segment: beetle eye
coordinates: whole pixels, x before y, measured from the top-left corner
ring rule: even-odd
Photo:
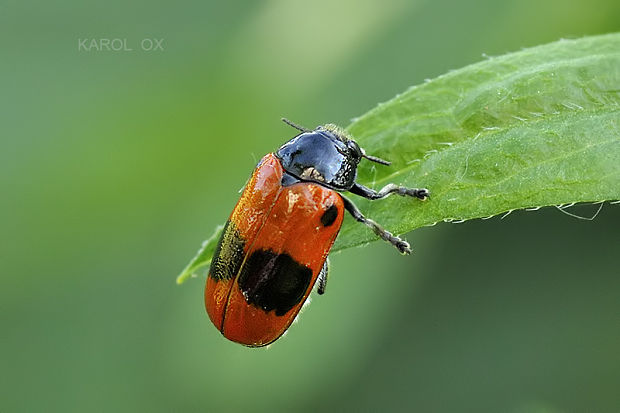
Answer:
[[[351,154],[353,156],[358,159],[361,159],[362,155],[362,152],[360,148],[356,142],[350,139],[347,143],[347,147],[348,147]]]

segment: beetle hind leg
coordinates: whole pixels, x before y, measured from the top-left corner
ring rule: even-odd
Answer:
[[[427,199],[430,194],[427,188],[408,188],[403,186],[399,186],[391,183],[385,186],[378,191],[369,188],[356,182],[349,191],[354,194],[361,196],[368,199],[375,200],[384,198],[392,194],[396,194],[400,196],[405,196],[414,197],[423,200]]]
[[[320,295],[324,294],[325,292],[328,277],[329,267],[329,258],[326,258],[326,259],[320,272],[318,276],[318,282],[317,293]]]
[[[411,254],[411,248],[408,242],[396,236],[384,229],[381,225],[370,219],[365,217],[353,203],[353,202],[342,196],[341,196],[344,202],[345,209],[353,216],[353,218],[371,228],[379,237],[388,242],[398,249],[403,254]]]

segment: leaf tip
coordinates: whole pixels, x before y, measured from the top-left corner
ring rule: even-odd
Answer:
[[[182,273],[177,276],[176,280],[176,284],[179,285],[183,284],[186,280],[192,276],[193,275],[186,270],[185,269]]]

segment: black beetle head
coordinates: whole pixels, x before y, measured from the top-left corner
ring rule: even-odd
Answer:
[[[303,132],[296,136],[278,149],[276,155],[280,160],[285,171],[299,180],[315,182],[332,189],[344,191],[348,190],[354,185],[357,171],[357,167],[362,157],[384,164],[390,164],[385,161],[365,155],[363,151],[347,132],[337,126],[330,124],[318,127],[312,131],[293,124],[285,119],[285,122]]]

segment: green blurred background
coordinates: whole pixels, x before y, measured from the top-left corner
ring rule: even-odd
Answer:
[[[278,120],[282,115],[309,127],[332,121],[341,125],[414,84],[484,58],[560,39],[620,30],[620,3],[616,0],[561,1],[557,0],[390,1],[150,2],[92,1],[24,2],[0,1],[0,158],[1,166],[0,411],[317,411],[524,412],[620,412],[620,281],[618,263],[620,211],[607,203],[594,221],[577,220],[553,208],[458,224],[442,224],[407,235],[416,252],[403,258],[380,242],[333,256],[328,293],[314,301],[285,337],[266,350],[247,349],[224,340],[208,320],[203,307],[203,280],[191,280],[179,287],[173,281],[211,230],[226,219],[256,161],[295,134]],[[129,51],[79,51],[79,39],[126,39]],[[141,51],[142,39],[163,39],[163,50]],[[574,213],[592,216],[597,206],[571,208]]]

